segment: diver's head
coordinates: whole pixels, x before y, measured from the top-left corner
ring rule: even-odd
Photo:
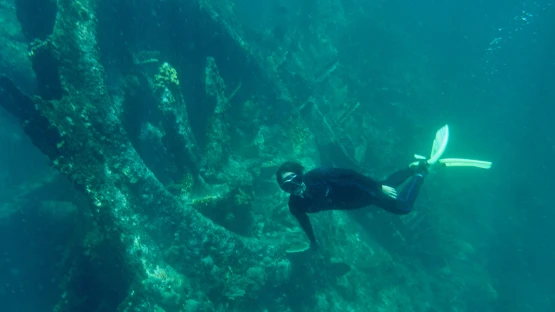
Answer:
[[[282,190],[292,195],[301,196],[305,190],[306,186],[302,179],[304,168],[301,164],[294,162],[285,162],[280,166],[276,172],[276,179],[278,184]]]

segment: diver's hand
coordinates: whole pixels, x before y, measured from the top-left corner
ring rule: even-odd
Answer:
[[[395,189],[395,188],[384,185],[382,185],[382,193],[387,196],[393,199],[397,199],[397,193]]]

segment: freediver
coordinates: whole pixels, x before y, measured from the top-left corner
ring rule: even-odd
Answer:
[[[449,133],[447,125],[437,131],[430,158],[416,155],[417,160],[405,168],[395,172],[382,181],[376,180],[351,169],[335,168],[315,168],[305,173],[302,164],[295,162],[285,162],[276,170],[276,180],[281,189],[290,194],[288,203],[290,212],[298,221],[310,241],[309,249],[314,249],[318,246],[308,214],[331,210],[352,210],[374,205],[394,214],[400,215],[407,214],[411,212],[420,189],[430,169],[437,166],[471,166],[488,169],[492,166],[490,162],[463,159],[440,159],[447,145]]]

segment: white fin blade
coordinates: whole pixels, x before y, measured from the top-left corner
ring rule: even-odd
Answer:
[[[469,167],[467,166],[475,167],[483,169],[490,169],[492,165],[492,162],[486,161],[475,160],[467,159],[462,159],[450,158],[448,159],[440,159],[439,162],[449,167]]]
[[[435,140],[434,140],[430,158],[428,162],[429,164],[433,164],[437,162],[443,154],[447,146],[447,145],[449,138],[449,129],[447,124],[440,129],[436,132]]]

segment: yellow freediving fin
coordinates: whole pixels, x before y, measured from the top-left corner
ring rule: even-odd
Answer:
[[[436,135],[434,140],[430,157],[428,160],[428,164],[431,165],[435,164],[441,157],[445,151],[448,143],[449,137],[449,129],[448,125],[445,125],[436,132]]]
[[[449,158],[441,159],[441,157],[445,151],[449,140],[449,128],[447,124],[437,131],[433,144],[431,153],[430,158],[416,154],[415,153],[414,157],[419,160],[426,160],[428,165],[432,166],[438,162],[448,167],[475,167],[485,169],[490,169],[493,163],[488,161],[473,160],[469,159]],[[418,165],[418,162],[416,162],[410,165]]]
[[[428,165],[433,165],[438,162],[441,157],[445,151],[448,143],[449,137],[449,129],[448,125],[445,125],[436,132],[435,138],[433,142],[432,150],[429,158],[414,153],[414,157],[419,160],[426,160]],[[418,163],[417,161],[411,165],[417,165]]]
[[[447,158],[445,159],[441,159],[440,158],[439,163],[443,164],[448,167],[475,167],[485,169],[490,169],[492,165],[492,162],[467,159]]]

